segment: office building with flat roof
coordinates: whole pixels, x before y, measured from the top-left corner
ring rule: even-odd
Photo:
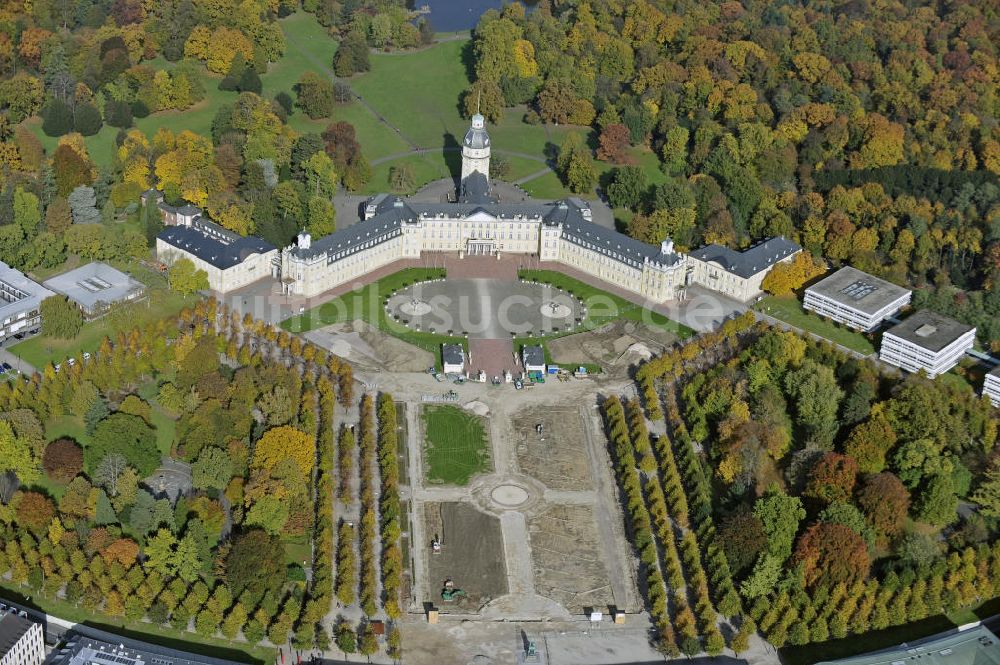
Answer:
[[[885,319],[894,315],[910,302],[911,291],[846,265],[836,272],[806,289],[803,304],[803,308],[860,331],[869,332],[878,327]]]
[[[974,347],[976,328],[928,310],[921,310],[883,333],[880,355],[882,361],[911,372],[923,370],[932,378],[953,368],[962,356]]]
[[[1000,366],[997,366],[990,372],[986,376],[983,389],[983,395],[989,398],[994,406],[1000,406]]]
[[[233,661],[181,651],[171,648],[144,642],[84,627],[73,630],[66,635],[64,644],[52,654],[46,665],[238,665]],[[104,636],[103,640],[95,636]]]
[[[146,289],[144,285],[130,276],[104,263],[93,262],[51,278],[43,283],[48,289],[64,295],[78,306],[86,318],[91,319],[101,316],[106,313],[112,304],[138,300],[146,296]]]
[[[14,335],[38,331],[41,324],[40,307],[42,300],[55,294],[41,285],[31,280],[22,273],[0,261],[0,343]]]
[[[904,643],[896,647],[833,661],[819,662],[815,665],[912,665],[1000,665],[1000,642],[992,632],[977,622],[970,626],[961,627],[955,631],[936,636],[917,642]]]
[[[44,638],[42,625],[17,614],[13,609],[0,614],[0,665],[40,665],[45,658]]]

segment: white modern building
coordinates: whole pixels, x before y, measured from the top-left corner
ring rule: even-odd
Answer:
[[[86,318],[91,319],[99,317],[106,313],[112,304],[140,300],[146,296],[145,285],[128,275],[104,263],[93,262],[49,279],[42,284],[49,289],[63,295],[78,306]]]
[[[65,634],[60,648],[54,650],[47,661],[47,665],[240,665],[234,661],[182,651],[173,648],[142,642],[123,636],[83,626],[78,626]]]
[[[55,294],[43,286],[31,280],[22,273],[0,261],[0,343],[14,335],[38,331],[41,324],[40,305],[43,300]]]
[[[961,357],[974,347],[976,328],[928,310],[921,310],[889,329],[883,334],[879,357],[884,362],[911,372],[924,371],[931,379],[947,371],[956,365]]]
[[[465,355],[464,348],[458,344],[442,344],[442,351],[443,370],[445,374],[462,374],[465,370]]]
[[[983,392],[983,396],[988,397],[994,406],[1000,406],[1000,366],[997,366],[987,374],[984,383]]]
[[[208,277],[209,288],[219,293],[226,293],[267,277],[278,277],[278,249],[259,237],[245,237],[230,231],[206,219],[199,214],[189,221],[168,227],[157,235],[156,249],[158,259],[169,266],[181,258],[191,259],[197,269],[205,271]]]
[[[688,255],[688,284],[699,284],[739,301],[746,302],[762,295],[761,283],[772,267],[779,263],[792,261],[795,255],[801,251],[801,247],[781,237],[774,237],[759,243],[741,252],[714,243],[693,251]]]
[[[42,625],[33,621],[11,610],[0,614],[0,661],[0,665],[41,665],[45,658],[44,638]]]
[[[525,373],[535,372],[546,373],[546,366],[543,348],[539,345],[524,345],[521,350],[522,362]]]
[[[696,283],[728,293],[742,300],[759,292],[760,281],[775,262],[790,259],[801,248],[783,239],[773,239],[745,252],[715,251],[706,254],[704,260],[692,261],[689,256],[676,251],[670,238],[655,247],[594,223],[589,203],[575,197],[551,203],[525,201],[499,202],[488,181],[490,143],[482,116],[476,115],[463,143],[461,180],[456,201],[429,203],[383,194],[371,198],[365,206],[364,220],[317,240],[300,233],[297,243],[282,250],[280,277],[287,294],[311,298],[394,262],[406,259],[417,259],[425,252],[446,252],[481,260],[508,254],[531,256],[570,267],[657,304],[681,298],[687,285]],[[731,276],[726,279],[711,278],[716,272]]]
[[[911,291],[846,265],[836,272],[806,289],[803,304],[803,308],[860,331],[869,332],[878,327],[887,318],[897,313],[911,301]]]

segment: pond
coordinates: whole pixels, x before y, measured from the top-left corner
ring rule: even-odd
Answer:
[[[467,30],[474,28],[480,16],[486,11],[493,8],[499,8],[508,3],[503,0],[409,0],[408,4],[414,9],[419,9],[426,6],[430,11],[428,17],[436,32],[451,32]],[[536,4],[538,0],[521,0],[523,4],[529,9]]]

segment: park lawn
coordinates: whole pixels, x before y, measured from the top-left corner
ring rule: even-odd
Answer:
[[[423,420],[425,432],[425,444],[426,474],[428,482],[458,485],[466,485],[474,474],[488,471],[491,467],[487,438],[483,420],[455,405],[426,406],[423,411]]]
[[[818,335],[832,342],[836,343],[865,355],[870,355],[875,352],[875,348],[869,340],[861,334],[827,321],[812,313],[806,312],[799,301],[795,296],[767,296],[756,305],[756,309],[796,327]]]
[[[506,160],[509,166],[509,173],[503,179],[509,182],[514,182],[520,179],[547,169],[547,165],[542,159],[542,155],[537,159],[530,159],[526,157],[511,154],[507,151],[503,149],[495,149],[493,152],[493,159],[499,156]]]
[[[142,326],[151,321],[169,316],[181,310],[184,306],[193,302],[197,296],[183,297],[173,292],[150,287],[148,300],[134,304],[131,309],[132,316],[126,318],[109,315],[83,325],[79,333],[72,339],[57,339],[41,334],[14,345],[9,350],[20,358],[40,371],[49,363],[60,363],[70,357],[79,357],[85,352],[95,353],[105,337],[114,337],[121,329],[121,324],[130,329],[137,326]],[[141,281],[145,281],[138,270],[135,277]]]
[[[282,541],[285,553],[286,563],[307,567],[311,565],[312,551],[309,539],[305,536],[302,535],[298,536],[283,536]]]
[[[556,271],[540,270],[520,270],[518,274],[521,279],[539,282],[557,287],[584,301],[587,313],[581,325],[573,330],[554,333],[545,337],[550,339],[594,329],[619,318],[640,322],[669,331],[683,339],[694,334],[693,330],[659,313],[632,302],[623,297],[608,292]]]
[[[469,42],[461,40],[440,43],[426,49],[403,54],[372,54],[371,59],[371,70],[350,80],[350,84],[374,109],[419,146],[431,148],[447,145],[459,145],[470,123],[459,110],[460,95],[470,84],[462,58],[462,52]]]
[[[100,131],[92,136],[84,137],[84,143],[93,162],[100,167],[111,167],[115,148],[114,139],[118,132],[117,128],[103,125]],[[58,146],[59,137],[48,137],[42,130],[42,120],[40,116],[33,116],[21,122],[23,126],[36,135],[50,158]]]
[[[442,151],[437,153],[415,154],[382,163],[374,167],[372,177],[362,192],[371,194],[396,191],[390,186],[389,176],[392,168],[408,164],[413,174],[413,187],[406,191],[396,193],[405,194],[412,194],[427,183],[445,178],[454,177],[447,161],[448,155]]]
[[[262,88],[262,96],[272,98],[283,91],[295,99],[293,88],[305,71],[313,71],[318,74],[329,74],[337,43],[319,23],[314,15],[300,11],[278,20],[285,37],[285,52],[277,62],[270,64],[266,73],[261,76]]]
[[[94,614],[57,597],[48,597],[40,593],[31,593],[30,597],[24,595],[25,588],[0,578],[1,595],[15,602],[53,615],[65,620],[79,623],[98,629],[116,633],[126,637],[192,653],[256,665],[272,665],[277,657],[275,648],[250,645],[244,642],[234,642],[221,638],[205,637],[192,632],[178,630],[166,625],[158,626],[150,623],[121,620],[115,621],[101,615],[101,620],[95,620]]]
[[[356,291],[349,293],[281,322],[281,327],[293,333],[300,333],[336,323],[342,323],[361,319],[385,332],[413,345],[431,352],[436,358],[436,364],[440,367],[440,346],[445,343],[460,344],[467,348],[467,340],[463,337],[410,329],[389,319],[384,308],[384,301],[392,292],[416,282],[445,277],[445,270],[437,268],[409,268],[387,276]]]
[[[596,195],[593,192],[581,194],[574,194],[566,187],[565,187],[557,174],[551,171],[541,176],[530,180],[520,186],[533,198],[544,200],[552,200],[561,199],[573,195],[586,199],[596,199]]]

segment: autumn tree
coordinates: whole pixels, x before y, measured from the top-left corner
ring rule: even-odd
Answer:
[[[807,282],[823,274],[826,270],[822,262],[815,259],[812,254],[807,251],[799,251],[791,261],[782,261],[772,267],[765,277],[761,284],[761,288],[777,296],[783,296],[790,295],[801,287]]]
[[[266,591],[279,589],[283,582],[285,565],[283,549],[278,538],[267,534],[262,530],[254,529],[235,536],[231,547],[225,560],[225,577],[234,597],[240,597],[245,591],[254,599],[261,598]]]
[[[38,492],[30,491],[24,491],[16,494],[12,502],[16,523],[24,527],[36,535],[41,535],[45,533],[55,515],[55,504],[46,496]]]
[[[897,476],[887,471],[869,477],[865,479],[857,495],[857,505],[875,530],[883,536],[892,537],[900,532],[906,520],[910,503],[909,493]]]
[[[613,123],[603,128],[599,137],[599,145],[597,151],[597,159],[616,164],[623,164],[628,162],[627,151],[629,147],[629,129],[620,123]]]
[[[830,503],[849,500],[852,495],[858,472],[858,465],[851,457],[834,452],[830,452],[823,455],[810,470],[804,495],[826,503]]]
[[[896,443],[897,436],[884,414],[884,410],[881,405],[877,405],[872,410],[868,419],[856,425],[849,435],[845,444],[845,452],[856,460],[858,464],[859,471],[867,473],[879,473],[886,467],[886,456]]]
[[[65,483],[70,481],[82,470],[83,462],[83,450],[74,440],[67,438],[61,438],[53,441],[46,446],[43,458],[43,467],[50,478],[55,481]]]
[[[332,113],[334,105],[334,97],[332,84],[326,79],[311,71],[306,71],[300,78],[296,86],[298,97],[297,105],[304,110],[310,118],[315,119],[329,117]]]
[[[794,555],[795,562],[802,565],[806,584],[810,586],[833,585],[840,583],[849,584],[866,578],[871,564],[867,546],[861,536],[844,524],[818,523],[810,527],[799,540]]]
[[[6,476],[10,473],[14,473],[22,484],[31,484],[39,478],[38,463],[35,454],[25,437],[18,436],[8,420],[0,420],[0,475]]]
[[[270,470],[283,460],[290,459],[295,463],[303,477],[308,477],[315,462],[315,444],[313,438],[304,432],[288,425],[273,428],[267,431],[255,445],[252,460],[252,466],[257,468]]]
[[[209,288],[207,273],[203,270],[198,269],[190,259],[184,258],[178,258],[168,269],[167,278],[171,289],[184,296]]]

